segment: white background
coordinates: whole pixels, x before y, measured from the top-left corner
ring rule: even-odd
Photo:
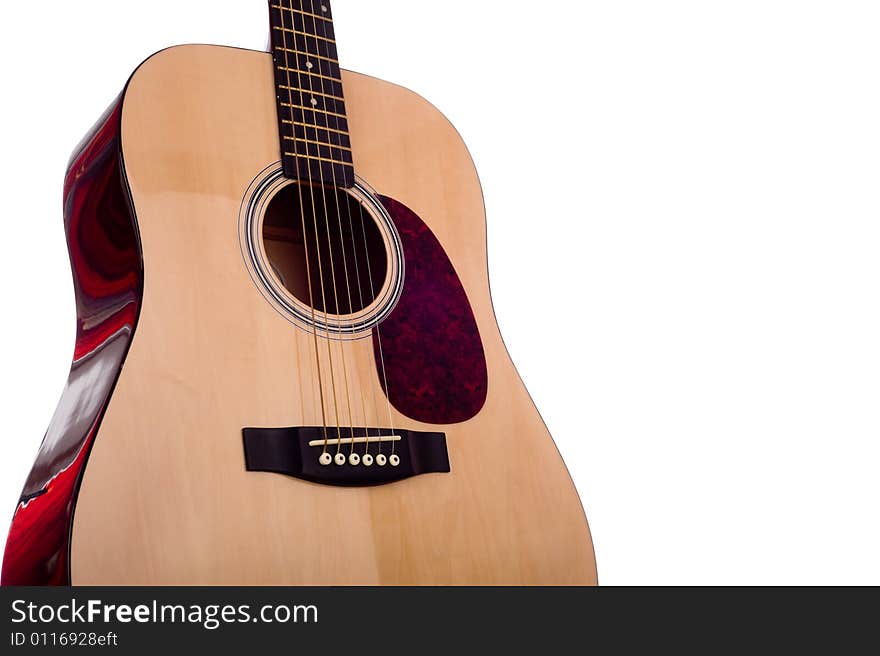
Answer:
[[[880,404],[880,84],[880,10],[875,2],[750,0],[731,2],[627,0],[608,1],[333,0],[343,66],[409,86],[437,104],[461,130],[481,171],[488,207],[492,280],[497,312],[511,352],[569,464],[591,521],[604,584],[880,584]],[[74,305],[61,219],[61,187],[68,154],[147,54],[178,42],[208,42],[264,49],[267,35],[266,2],[259,0],[44,1],[5,4],[0,25],[0,130],[3,206],[0,270],[4,363],[0,386],[0,513],[10,515],[64,383],[74,343]]]

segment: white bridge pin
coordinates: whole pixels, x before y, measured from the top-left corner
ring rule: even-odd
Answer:
[[[374,461],[373,456],[367,454],[363,457],[362,462],[364,466],[368,467],[372,466]]]
[[[385,466],[387,463],[387,459],[385,455],[381,454],[379,454],[376,458],[376,464],[379,466]]]
[[[357,466],[361,463],[361,459],[359,455],[355,453],[351,453],[349,457],[349,464],[352,466]]]
[[[398,467],[400,464],[400,457],[396,455],[392,455],[389,459],[389,463],[394,467]]]
[[[340,453],[335,457],[335,462],[337,466],[342,466],[346,464],[347,460],[344,454]]]
[[[328,466],[332,464],[333,460],[329,453],[323,453],[319,459],[319,463],[323,466]]]

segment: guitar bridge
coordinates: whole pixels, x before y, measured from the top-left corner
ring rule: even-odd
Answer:
[[[445,434],[370,428],[339,428],[306,427],[302,428],[244,428],[243,434],[246,471],[279,474],[322,485],[349,487],[367,487],[394,483],[417,476],[435,473],[447,473],[451,471]]]

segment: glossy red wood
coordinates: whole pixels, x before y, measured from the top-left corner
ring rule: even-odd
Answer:
[[[74,360],[64,395],[47,432],[17,508],[7,542],[2,569],[2,585],[68,585],[70,581],[69,543],[76,497],[88,455],[133,336],[142,298],[143,269],[137,230],[121,160],[120,141],[121,99],[105,114],[74,155],[64,183],[64,217],[77,303],[77,335]]]

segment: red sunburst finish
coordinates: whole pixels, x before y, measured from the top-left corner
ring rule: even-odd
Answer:
[[[69,546],[75,500],[88,455],[133,335],[142,297],[143,270],[136,226],[120,158],[120,101],[105,114],[74,156],[66,177],[64,192],[64,217],[77,303],[77,336],[74,361],[65,393],[46,435],[14,516],[3,561],[2,585],[68,585],[70,581]]]

